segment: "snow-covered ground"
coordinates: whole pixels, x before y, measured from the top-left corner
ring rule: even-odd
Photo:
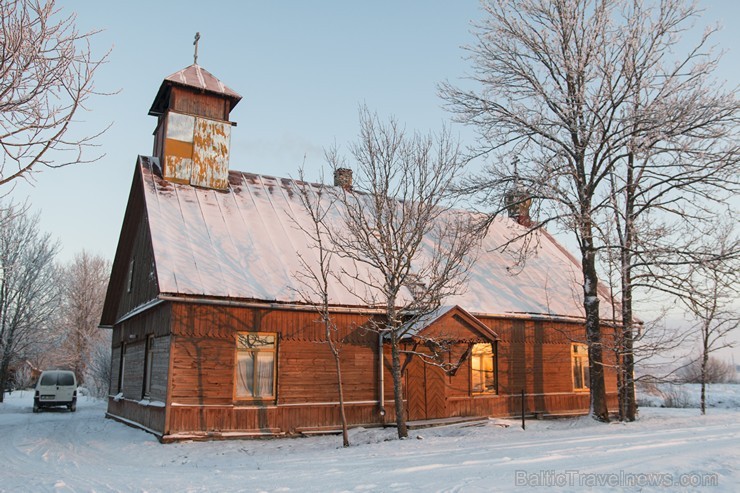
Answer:
[[[220,491],[302,491],[395,492],[548,490],[565,491],[736,491],[740,482],[740,409],[710,409],[706,417],[694,409],[641,408],[638,423],[601,425],[588,418],[529,421],[524,431],[516,421],[490,420],[476,426],[460,425],[411,431],[411,440],[395,441],[393,429],[356,429],[351,432],[352,447],[343,450],[339,437],[333,436],[288,439],[159,444],[152,435],[104,418],[105,403],[81,397],[76,414],[63,410],[32,414],[32,392],[13,392],[0,407],[0,491]]]

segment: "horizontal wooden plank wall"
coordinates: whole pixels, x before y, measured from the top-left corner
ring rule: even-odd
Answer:
[[[338,400],[334,362],[324,339],[324,330],[315,312],[273,309],[262,309],[174,303],[172,307],[172,348],[171,403],[168,433],[247,431],[259,433],[291,433],[309,428],[339,426]],[[470,362],[464,362],[455,374],[446,376],[447,413],[451,416],[517,416],[521,408],[520,389],[526,390],[528,413],[558,414],[589,411],[588,392],[574,392],[572,386],[571,343],[583,337],[583,325],[548,321],[525,321],[490,318],[481,320],[498,334],[498,395],[470,395]],[[341,329],[342,347],[341,359],[348,419],[351,424],[378,424],[394,422],[392,381],[387,347],[385,359],[385,417],[378,413],[377,352],[377,335],[367,329],[367,316],[356,314],[336,314],[334,320]],[[234,401],[235,334],[242,331],[269,332],[278,333],[277,400],[260,405],[246,401]],[[460,345],[449,357],[450,362],[458,360],[467,347]],[[613,372],[609,372],[608,391],[615,392]]]
[[[188,114],[205,116],[212,119],[228,121],[229,117],[230,105],[229,101],[220,96],[201,92],[196,93],[192,89],[173,86],[171,92],[170,108],[176,111]]]
[[[170,386],[172,407],[170,413],[169,432],[220,430],[291,430],[335,425],[338,421],[338,395],[335,364],[325,338],[324,328],[314,311],[260,310],[247,308],[174,304],[173,311],[172,378]],[[337,336],[341,341],[341,360],[346,401],[360,403],[347,405],[347,414],[352,423],[365,424],[380,422],[377,403],[378,390],[377,375],[377,334],[363,326],[367,321],[367,315],[337,314],[334,321],[341,329]],[[246,401],[234,402],[235,335],[239,332],[265,332],[278,334],[277,399],[262,406]],[[392,398],[392,387],[385,387],[388,398]]]
[[[190,407],[174,406],[170,412],[170,433],[174,435],[179,433],[198,432],[225,433],[237,431],[259,434],[291,434],[319,429],[338,429],[341,425],[338,405],[308,404],[304,406],[256,406]],[[521,410],[521,395],[494,395],[490,396],[477,396],[471,399],[456,398],[448,399],[447,408],[450,417],[490,416],[501,417],[519,417]],[[530,417],[539,414],[546,416],[587,414],[589,406],[589,397],[587,393],[566,395],[526,396],[526,415]],[[395,415],[393,407],[388,405],[385,417],[379,415],[375,404],[349,404],[345,407],[348,421],[352,426],[395,425]],[[616,394],[609,394],[608,399],[610,407],[616,408]]]
[[[122,419],[126,422],[137,423],[151,431],[161,435],[165,426],[165,408],[156,406],[144,406],[135,401],[124,399],[117,400],[109,398],[107,414],[114,418]]]
[[[173,406],[170,411],[170,434],[193,432],[221,432],[238,431],[269,434],[285,433],[290,434],[306,430],[335,428],[340,426],[339,409],[338,405],[322,405],[308,404],[304,406],[263,406],[189,407]],[[382,423],[375,404],[346,404],[347,420],[354,425],[369,425]]]

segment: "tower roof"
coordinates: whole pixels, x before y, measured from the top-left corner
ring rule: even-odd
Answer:
[[[201,91],[223,96],[231,101],[231,108],[232,110],[243,97],[234,91],[209,72],[197,64],[193,64],[172,74],[164,79],[149,111],[149,115],[156,116],[161,115],[167,107],[167,97],[170,87],[175,85],[192,88]]]

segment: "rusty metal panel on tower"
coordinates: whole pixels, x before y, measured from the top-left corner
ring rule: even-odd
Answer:
[[[166,136],[164,148],[164,178],[170,181],[185,183],[189,183],[192,171],[193,139],[195,124],[195,117],[173,112],[169,112],[167,120]]]
[[[190,179],[190,185],[218,189],[226,189],[228,185],[229,155],[231,123],[196,118],[193,142],[193,156],[192,173]]]

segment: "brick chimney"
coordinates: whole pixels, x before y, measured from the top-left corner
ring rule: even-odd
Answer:
[[[334,172],[334,186],[341,187],[347,191],[351,191],[353,184],[353,173],[351,169],[345,168],[337,168]]]
[[[513,187],[508,190],[505,195],[505,203],[509,217],[513,219],[519,224],[526,227],[531,227],[533,223],[530,216],[530,209],[532,201],[531,195],[527,189],[516,182]]]

